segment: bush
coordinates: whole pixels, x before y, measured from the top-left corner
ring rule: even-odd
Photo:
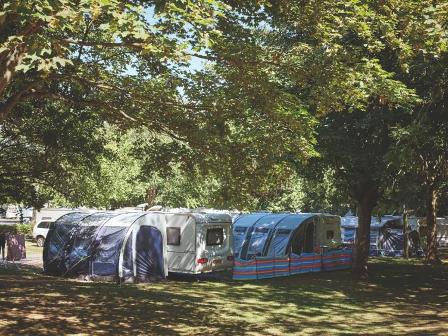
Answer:
[[[24,234],[26,236],[31,236],[32,234],[32,225],[30,224],[17,224],[16,227],[17,233],[20,234]]]
[[[30,224],[15,224],[13,225],[0,225],[0,233],[23,234],[27,237],[30,237],[32,234],[32,225]]]
[[[17,233],[17,224],[13,224],[15,225],[0,225],[0,233],[13,233],[13,234]]]

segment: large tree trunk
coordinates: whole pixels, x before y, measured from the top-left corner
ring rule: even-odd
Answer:
[[[371,218],[374,205],[375,202],[368,198],[358,203],[358,228],[356,236],[353,267],[353,272],[365,278],[368,275],[367,270],[367,265],[369,253],[370,245],[370,230]]]
[[[440,263],[440,260],[438,256],[437,235],[436,216],[437,192],[433,187],[429,187],[428,194],[427,192],[426,207],[427,213],[426,217],[427,233],[427,243],[426,262],[434,264],[435,263]]]

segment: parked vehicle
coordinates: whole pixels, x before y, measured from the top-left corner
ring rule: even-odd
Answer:
[[[18,209],[16,205],[8,205],[8,206],[5,213],[5,218],[8,219],[13,219],[17,218],[18,213]]]
[[[197,212],[182,212],[178,213],[166,213],[166,220],[167,252],[168,270],[171,272],[193,274],[197,274],[218,271],[231,270],[233,265],[232,242],[231,228],[232,224],[232,219],[230,215],[225,213]]]
[[[48,274],[61,275],[87,275],[92,277],[105,276],[117,277],[125,281],[154,274],[163,278],[168,272],[195,274],[232,269],[233,264],[231,227],[232,219],[230,215],[223,213],[210,213],[186,211],[117,212],[104,212],[88,213],[83,210],[62,216],[54,224],[48,223],[49,229],[37,226],[36,230],[47,230],[48,238],[44,245],[44,269]],[[98,255],[94,250],[100,247],[106,249]],[[151,227],[156,228],[159,233],[154,236]]]
[[[19,215],[20,217],[20,210],[22,213],[22,217],[25,219],[30,220],[33,216],[33,207],[23,207],[19,209],[18,217]]]
[[[438,246],[442,248],[448,248],[448,218],[438,218],[436,219],[437,229],[437,236]]]
[[[52,221],[41,221],[36,225],[34,226],[32,235],[34,239],[39,247],[43,247],[46,238],[49,230],[52,223],[55,223]]]
[[[72,212],[77,210],[76,209],[62,208],[43,208],[35,213],[35,225],[33,228],[33,238],[35,239],[38,246],[43,246],[49,230],[51,224],[64,215]]]

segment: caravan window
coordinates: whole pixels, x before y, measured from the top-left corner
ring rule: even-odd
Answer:
[[[218,245],[222,245],[222,244],[224,240],[224,229],[222,228],[209,228],[211,229],[207,229],[206,240],[206,245],[209,246]]]
[[[180,232],[180,228],[172,227],[167,227],[166,229],[167,241],[167,245],[174,245],[179,246],[180,244],[181,235]]]

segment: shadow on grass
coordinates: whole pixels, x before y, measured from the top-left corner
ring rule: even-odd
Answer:
[[[65,334],[69,333],[102,334],[126,333],[183,335],[194,334],[240,335],[247,334],[271,335],[288,334],[320,335],[325,334],[376,334],[401,335],[448,334],[447,294],[448,266],[427,266],[418,261],[404,261],[389,259],[374,259],[370,267],[375,276],[367,281],[356,280],[348,271],[306,274],[296,276],[248,282],[227,281],[219,277],[198,282],[194,278],[171,275],[169,281],[154,284],[118,285],[111,283],[88,283],[43,276],[39,269],[28,267],[21,270],[0,271],[1,306],[4,313],[0,317],[0,334],[10,335],[23,334]]]

